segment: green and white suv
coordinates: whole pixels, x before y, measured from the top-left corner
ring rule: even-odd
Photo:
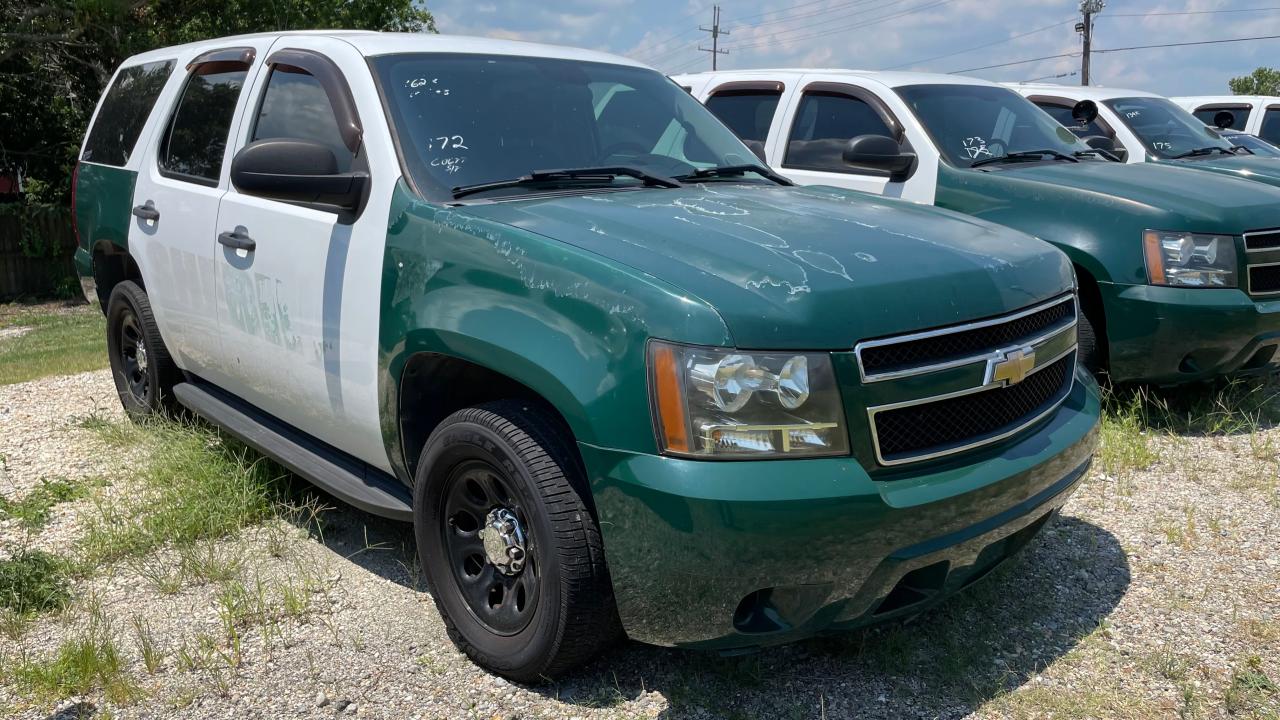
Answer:
[[[123,404],[136,417],[184,405],[351,505],[415,525],[420,561],[452,639],[478,663],[527,682],[566,671],[621,634],[657,644],[728,650],[776,643],[917,613],[981,577],[1028,542],[1081,482],[1095,447],[1097,387],[1077,366],[1077,310],[1072,266],[1060,251],[1027,235],[951,212],[844,191],[797,188],[770,171],[703,106],[657,72],[613,55],[515,42],[431,36],[330,32],[243,36],[150,52],[127,60],[104,95],[85,140],[75,185],[81,273],[107,313],[112,367]]]

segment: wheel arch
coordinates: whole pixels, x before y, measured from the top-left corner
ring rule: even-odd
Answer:
[[[146,286],[140,269],[135,259],[127,250],[111,240],[101,239],[92,245],[91,256],[91,267],[100,306],[105,313],[112,291],[123,280],[132,280],[145,290]]]

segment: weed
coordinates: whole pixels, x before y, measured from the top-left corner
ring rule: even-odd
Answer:
[[[137,615],[133,615],[130,620],[134,629],[136,642],[145,667],[148,673],[155,674],[163,662],[164,654],[157,644],[149,622],[145,619]]]
[[[0,561],[0,606],[20,616],[63,608],[68,601],[67,575],[68,563],[60,557],[38,550],[21,550],[9,559]]]
[[[1233,714],[1248,712],[1261,708],[1267,698],[1280,693],[1280,686],[1263,672],[1261,658],[1253,654],[1245,660],[1243,667],[1237,666],[1233,671],[1231,681],[1223,696],[1223,701],[1226,709]]]
[[[83,695],[95,689],[101,689],[109,701],[120,703],[132,702],[140,693],[127,674],[122,656],[100,618],[94,617],[83,631],[61,643],[53,657],[43,660],[24,657],[9,673],[22,690],[42,700],[53,700],[75,695]]]
[[[8,516],[16,519],[24,526],[30,529],[41,528],[48,520],[51,510],[55,505],[83,497],[87,491],[88,483],[61,479],[50,480],[42,479],[39,486],[34,489],[20,501],[12,501],[0,496],[0,517]]]
[[[1155,463],[1158,457],[1152,447],[1152,440],[1147,428],[1145,408],[1141,396],[1136,395],[1126,400],[1109,394],[1105,401],[1106,410],[1103,415],[1101,426],[1101,441],[1098,457],[1102,470],[1109,475],[1118,477],[1133,471],[1143,470]]]

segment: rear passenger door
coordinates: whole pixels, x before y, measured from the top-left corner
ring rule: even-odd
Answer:
[[[294,428],[386,471],[389,467],[379,424],[377,371],[380,289],[391,182],[399,170],[366,61],[349,44],[332,38],[294,36],[280,39],[267,55],[266,66],[249,89],[250,107],[236,133],[235,151],[257,140],[289,138],[319,142],[331,149],[340,172],[359,171],[371,174],[370,198],[357,218],[312,204],[286,202],[243,193],[233,186],[223,196],[210,246],[215,254],[218,327],[232,376],[225,388]]]
[[[143,269],[148,296],[168,349],[182,368],[216,382],[224,380],[226,370],[218,338],[214,294],[213,242],[219,203],[228,185],[229,132],[245,105],[243,89],[268,42],[242,43],[178,60],[186,65],[175,90],[166,93],[157,109],[164,121],[150,140],[136,181],[128,246]]]

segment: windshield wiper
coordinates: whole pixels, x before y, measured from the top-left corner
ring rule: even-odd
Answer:
[[[1122,160],[1113,153],[1104,149],[1092,148],[1091,149],[1075,151],[1073,155],[1078,158],[1084,156],[1093,155],[1097,155],[1113,162],[1119,162]]]
[[[603,166],[532,171],[527,175],[510,179],[454,187],[451,191],[454,199],[483,191],[568,180],[611,182],[617,177],[622,176],[634,178],[643,181],[645,186],[656,187],[677,188],[683,186],[676,179],[650,173],[637,168],[626,166]]]
[[[1033,161],[1047,156],[1057,160],[1073,162],[1079,162],[1078,158],[1052,149],[1040,149],[1014,152],[1008,153],[1002,156],[989,158],[977,161],[971,164],[971,168],[979,167],[984,165],[1008,162],[1020,162]]]
[[[752,164],[710,167],[696,170],[691,173],[675,176],[676,180],[684,181],[720,177],[735,177],[742,176],[749,172],[755,173],[778,184],[790,186],[795,184],[788,179],[765,167]]]
[[[1218,152],[1225,154],[1232,155],[1236,153],[1221,147],[1215,146],[1194,149],[1177,155],[1172,156],[1172,159],[1180,159],[1184,158],[1208,155]]]

